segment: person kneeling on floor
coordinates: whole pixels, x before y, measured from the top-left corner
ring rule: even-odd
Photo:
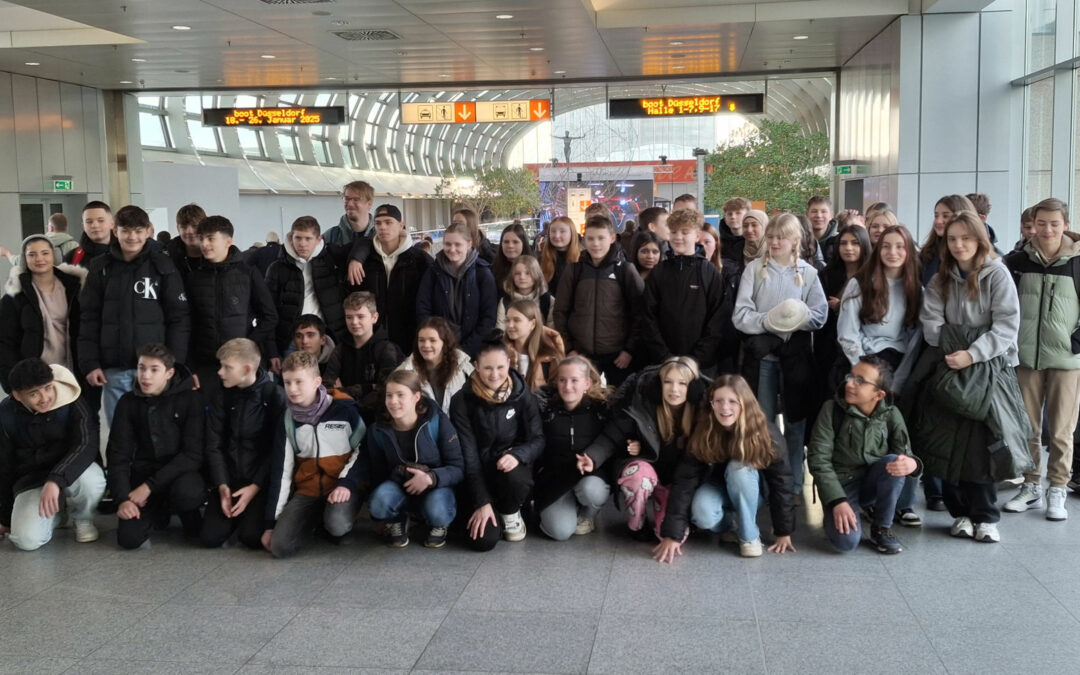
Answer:
[[[408,531],[410,514],[419,516],[430,527],[424,545],[432,549],[445,546],[448,528],[456,516],[456,500],[453,488],[464,479],[464,463],[457,434],[449,418],[433,401],[422,394],[419,374],[413,371],[393,371],[385,383],[385,416],[374,424],[364,440],[359,459],[339,485],[352,491],[362,484],[375,485],[369,504],[372,519],[387,523],[387,543],[393,548],[403,548],[409,544]]]
[[[862,356],[846,377],[843,392],[823,405],[812,433],[808,449],[808,464],[825,508],[824,527],[830,541],[838,552],[849,552],[857,547],[861,539],[858,510],[865,506],[872,515],[870,541],[879,553],[894,554],[902,551],[902,543],[892,534],[891,526],[905,477],[921,471],[921,464],[911,453],[909,436],[900,412],[885,400],[891,383],[892,370],[885,361],[875,356]]]
[[[60,520],[61,504],[66,501],[75,524],[76,540],[83,543],[97,540],[98,532],[92,521],[93,513],[105,490],[105,478],[101,467],[94,461],[98,454],[98,435],[90,411],[80,396],[81,391],[72,372],[61,365],[48,365],[37,357],[23,360],[13,366],[8,376],[12,397],[0,402],[0,536],[7,534],[14,545],[21,550],[34,550],[49,542]]]

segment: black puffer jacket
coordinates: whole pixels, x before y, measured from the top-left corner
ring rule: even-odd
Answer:
[[[84,233],[80,236],[79,247],[71,250],[68,254],[64,256],[64,262],[69,264],[87,267],[92,260],[108,252],[111,246],[117,242],[115,235],[110,235],[110,242],[106,244],[100,244],[93,241]]]
[[[323,376],[326,383],[331,386],[340,378],[342,385],[341,389],[359,403],[365,422],[370,424],[374,421],[376,412],[382,408],[382,386],[391,372],[405,359],[399,347],[389,340],[384,329],[378,327],[372,337],[361,347],[357,348],[351,335],[335,347],[328,360]]]
[[[44,348],[44,322],[37,293],[31,287],[32,281],[30,272],[17,273],[14,268],[5,288],[5,294],[0,300],[0,386],[9,393],[7,376],[14,364],[26,358],[40,357]],[[54,270],[56,278],[64,287],[68,306],[68,337],[73,363],[78,363],[76,348],[80,323],[78,296],[87,274],[87,269],[64,264]]]
[[[162,343],[169,347],[178,363],[187,360],[191,327],[188,304],[183,282],[174,264],[165,254],[151,250],[148,244],[131,262],[124,262],[118,242],[114,242],[107,254],[96,257],[89,265],[86,283],[80,294],[80,326],[77,344],[80,371],[86,374],[98,368],[136,368],[136,349],[145,344]]]
[[[194,380],[186,366],[178,364],[174,375],[161,396],[145,396],[138,387],[122,396],[116,407],[107,445],[108,485],[112,494],[121,502],[142,481],[153,490],[168,485],[183,473],[199,470],[202,464],[205,429],[205,413],[200,393],[192,389]]]
[[[512,390],[506,401],[498,404],[488,402],[475,395],[469,382],[452,398],[450,406],[450,418],[458,432],[465,463],[466,482],[473,500],[474,509],[493,502],[486,484],[485,474],[503,454],[511,454],[522,464],[534,465],[540,457],[544,446],[543,430],[537,400],[526,386],[521,376],[511,369]]]
[[[639,310],[644,284],[635,267],[622,259],[621,250],[614,244],[600,265],[594,265],[588,253],[584,253],[579,261],[568,266],[556,293],[554,312],[555,328],[561,333],[566,351],[576,351],[592,355],[609,355],[625,350],[629,352],[634,316]]]
[[[728,463],[707,464],[686,453],[676,468],[670,489],[665,517],[661,532],[662,536],[680,541],[685,536],[689,528],[691,503],[697,488],[708,481],[721,486],[725,483],[725,473]],[[774,535],[779,536],[791,535],[795,527],[795,510],[793,498],[793,477],[788,463],[786,442],[774,424],[768,423],[774,456],[773,462],[760,471],[768,487],[768,500]]]
[[[204,259],[190,274],[187,281],[187,291],[192,313],[192,335],[191,362],[197,365],[216,364],[216,352],[223,343],[232,338],[245,337],[255,341],[264,355],[272,354],[274,349],[273,337],[278,317],[273,301],[265,283],[256,270],[245,264],[238,249],[233,246],[224,262],[212,263]]]
[[[652,464],[662,484],[668,484],[674,475],[674,471],[684,452],[686,439],[678,437],[671,443],[664,443],[657,422],[657,410],[662,404],[662,389],[658,366],[651,366],[629,377],[612,396],[613,416],[602,432],[588,447],[587,452],[598,466],[611,459],[610,477],[616,481],[624,468],[631,460],[644,460]],[[697,406],[703,398],[709,384],[708,378],[700,377],[690,384],[686,405]],[[632,440],[640,441],[641,449],[639,456],[631,457],[627,452],[627,443]]]
[[[186,245],[179,236],[175,236],[165,243],[163,251],[173,262],[185,283],[189,273],[201,261],[201,256],[192,258],[188,256]]]
[[[550,386],[545,386],[535,393],[540,405],[545,444],[543,453],[537,464],[534,497],[537,509],[543,510],[571,490],[582,477],[577,468],[577,454],[586,454],[586,449],[602,432],[610,418],[610,412],[606,402],[586,398],[573,410],[567,410],[556,390]],[[604,475],[602,467],[597,462],[591,475]]]
[[[2,426],[0,433],[0,524],[9,527],[14,498],[19,493],[40,487],[47,481],[54,481],[62,488],[69,487],[99,455],[99,435],[88,407],[80,397],[80,390],[72,373],[62,366],[52,366],[57,397],[53,409],[41,414],[32,412],[13,398],[7,398],[0,403],[0,419]]]
[[[405,353],[410,352],[416,335],[418,321],[416,312],[417,300],[421,281],[433,262],[432,257],[422,250],[413,248],[407,240],[398,245],[407,248],[399,254],[389,277],[382,257],[373,243],[372,251],[363,263],[365,276],[360,288],[375,295],[379,317],[378,328],[385,328],[388,338]]]
[[[253,385],[241,388],[216,388],[215,398],[207,407],[205,458],[207,474],[213,486],[226,485],[239,488],[253,483],[265,490],[276,426],[281,423],[286,407],[285,391],[273,381],[269,374],[260,369]]]
[[[293,330],[296,320],[303,312],[305,284],[304,275],[300,265],[310,266],[314,292],[328,332],[337,343],[346,337],[343,301],[345,296],[343,280],[344,272],[330,247],[320,244],[315,253],[306,263],[296,256],[290,241],[286,241],[282,247],[280,256],[269,268],[265,276],[266,284],[278,314],[275,345],[276,351],[269,355],[276,358],[285,353],[293,339]]]
[[[646,280],[642,306],[637,326],[636,343],[643,352],[647,363],[658,363],[673,355],[687,355],[695,358],[703,370],[716,363],[725,332],[725,322],[730,322],[735,298],[726,288],[720,272],[710,263],[703,258],[695,256],[678,256],[659,263]]]

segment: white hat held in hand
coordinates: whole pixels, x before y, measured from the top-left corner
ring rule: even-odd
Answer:
[[[770,332],[784,337],[800,329],[810,316],[810,310],[806,303],[797,299],[789,299],[782,302],[768,312],[764,321],[764,328]]]

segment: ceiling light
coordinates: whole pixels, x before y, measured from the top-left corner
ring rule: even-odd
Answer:
[[[671,67],[675,70],[680,70],[685,69],[685,66],[681,65],[675,65]]]
[[[564,70],[558,70],[554,71],[554,74],[564,74],[567,72]]]
[[[191,30],[190,26],[182,25],[175,25],[171,27],[173,30],[182,31],[186,31]]]
[[[442,74],[440,74],[440,78],[449,78],[449,75],[444,73]]]
[[[797,35],[793,36],[794,41],[795,40],[805,40],[809,38],[809,36],[807,35]]]
[[[29,66],[39,66],[40,64],[40,62],[25,62],[24,65]]]
[[[264,54],[260,56],[260,58],[265,59],[275,59],[276,57],[275,55],[269,54]]]
[[[324,80],[329,81],[336,81],[338,78],[331,76],[327,76],[329,77],[325,77]]]
[[[680,46],[684,44],[684,41],[675,40],[668,43],[672,46]]]
[[[494,18],[501,20],[508,20],[513,18],[513,14],[499,14]]]
[[[530,47],[529,50],[535,52],[539,52],[544,50],[544,47]]]
[[[123,80],[118,83],[124,85],[129,85],[133,83],[132,81],[124,80]]]
[[[140,63],[146,62],[146,59],[142,58],[131,58],[132,63],[133,62]]]

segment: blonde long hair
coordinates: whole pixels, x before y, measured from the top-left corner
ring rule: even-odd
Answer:
[[[664,443],[671,443],[677,436],[688,437],[692,434],[695,410],[694,405],[689,399],[690,386],[700,377],[700,370],[698,364],[693,358],[686,356],[676,356],[668,359],[662,364],[658,372],[662,390],[664,376],[675,370],[688,379],[688,397],[686,402],[681,406],[681,410],[674,408],[661,398],[661,403],[657,408],[657,422],[658,430]]]
[[[545,282],[549,283],[553,277],[556,269],[557,250],[550,242],[550,229],[557,224],[563,225],[569,228],[571,234],[570,241],[565,251],[567,265],[578,262],[580,258],[582,250],[577,230],[573,222],[570,218],[563,216],[553,219],[548,225],[548,231],[543,248],[540,253],[540,268]]]
[[[792,264],[796,271],[795,282],[797,286],[802,286],[804,281],[798,265],[802,239],[802,227],[797,217],[791,213],[782,213],[771,218],[765,228],[763,236],[764,241],[768,238],[770,232],[776,232],[781,238],[793,241]],[[767,241],[765,241],[762,250],[762,265],[761,276],[763,280],[767,277],[768,265],[771,255]]]

